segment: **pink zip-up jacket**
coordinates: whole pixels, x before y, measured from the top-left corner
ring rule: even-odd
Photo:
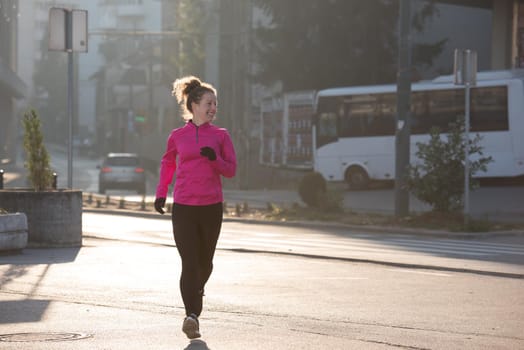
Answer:
[[[200,206],[214,204],[223,202],[221,175],[229,178],[234,176],[236,172],[236,156],[233,144],[227,130],[208,123],[196,126],[191,120],[182,127],[173,130],[167,140],[167,149],[161,160],[160,175],[155,198],[166,198],[171,183],[176,170],[176,177],[173,196],[174,202],[179,204]],[[211,147],[216,153],[217,159],[212,161],[200,154],[200,149],[206,146]]]

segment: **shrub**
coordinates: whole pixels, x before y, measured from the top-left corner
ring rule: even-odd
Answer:
[[[327,190],[327,186],[325,180],[321,174],[317,172],[310,172],[303,176],[299,184],[298,191],[301,200],[305,203],[310,207],[318,208],[321,204],[322,198],[325,194]]]
[[[335,191],[328,191],[321,194],[320,198],[319,209],[324,212],[339,213],[343,212],[343,202],[344,198],[343,193]]]
[[[420,159],[421,163],[409,166],[408,171],[407,187],[418,199],[431,205],[434,211],[449,212],[461,210],[463,204],[464,184],[464,162],[466,141],[463,137],[464,133],[464,117],[459,117],[455,123],[450,124],[450,131],[447,135],[447,141],[443,140],[439,129],[435,127],[430,130],[430,141],[426,144],[418,142],[416,155]],[[470,180],[470,189],[478,188],[478,182],[471,177],[479,171],[486,171],[487,164],[492,161],[492,157],[483,157],[482,148],[479,144],[481,136],[477,134],[469,140],[470,170],[469,174]],[[475,155],[473,161],[471,155]]]
[[[24,128],[24,147],[26,154],[26,161],[25,165],[29,172],[28,178],[33,188],[37,191],[45,190],[51,187],[53,179],[52,171],[50,165],[50,158],[46,148],[44,146],[40,120],[34,109],[24,114],[23,124]]]

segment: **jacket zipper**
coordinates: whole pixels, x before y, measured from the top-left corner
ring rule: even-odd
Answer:
[[[199,126],[196,126],[196,144],[198,144],[199,140],[199,133],[198,135],[199,130]]]

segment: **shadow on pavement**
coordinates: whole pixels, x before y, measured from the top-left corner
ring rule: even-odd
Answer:
[[[37,265],[44,265],[44,269],[40,275],[38,280],[34,283],[32,290],[28,294],[29,298],[34,293],[45,276],[51,265],[61,263],[66,263],[73,262],[76,258],[80,249],[81,248],[60,248],[56,249],[25,249],[22,254],[12,255],[4,255],[0,256],[0,265],[10,265],[7,269],[0,277],[0,289],[24,275],[30,272],[32,266]]]
[[[75,261],[78,254],[81,248],[79,246],[74,248],[27,248],[23,250],[21,254],[7,255],[0,255],[0,264],[32,265],[43,264],[54,264],[69,263]]]
[[[0,310],[3,310],[0,314],[0,324],[19,323],[40,322],[50,303],[50,300],[32,300],[26,299],[22,300],[0,301]]]
[[[195,340],[191,340],[189,344],[184,350],[211,350],[203,340],[199,339],[193,339]]]
[[[35,294],[41,282],[45,277],[51,265],[59,263],[67,263],[75,260],[79,252],[80,248],[60,248],[58,249],[25,249],[23,254],[11,255],[4,255],[0,256],[0,265],[9,264],[9,266],[0,277],[0,289],[4,289],[4,287],[18,278],[30,272],[31,268],[35,265],[44,265],[44,269],[40,273],[37,280],[31,285],[31,289],[24,295],[26,299],[14,300],[0,301],[0,324],[40,322],[50,303],[48,300],[31,299]]]

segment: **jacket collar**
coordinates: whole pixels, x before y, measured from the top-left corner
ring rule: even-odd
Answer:
[[[206,122],[202,124],[199,126],[198,126],[194,123],[193,122],[191,118],[187,123],[189,125],[191,125],[196,128],[205,127],[203,128],[208,127],[210,126],[210,122]]]

